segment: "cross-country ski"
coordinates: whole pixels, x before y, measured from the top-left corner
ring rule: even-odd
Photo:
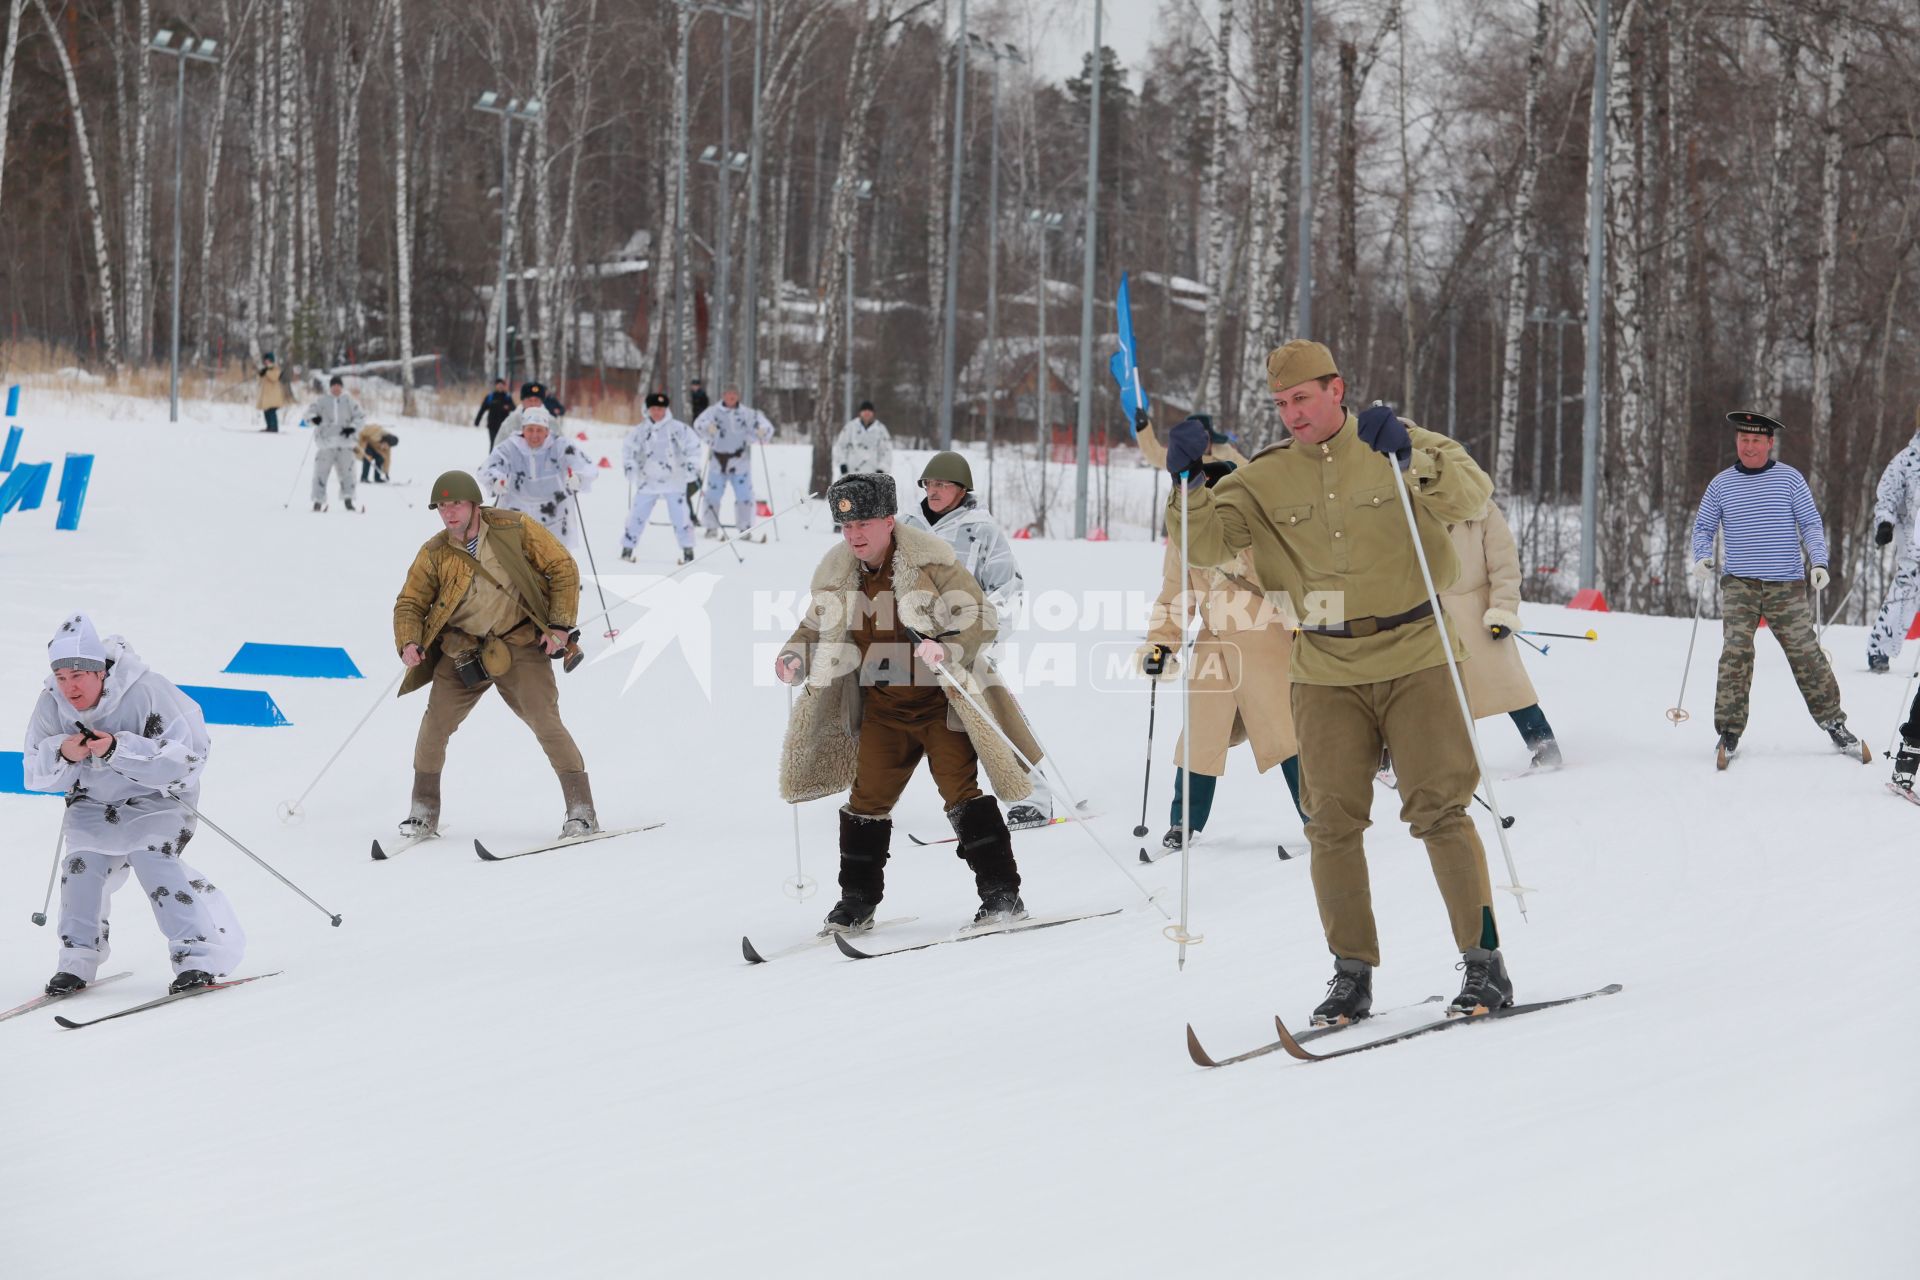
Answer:
[[[604,830],[583,835],[568,837],[503,853],[492,853],[479,838],[474,841],[475,852],[482,860],[493,862],[508,860],[657,829],[665,823],[656,822],[642,825]]]
[[[167,994],[139,1004],[88,1020],[72,1020],[56,1014],[53,1021],[65,1029],[79,1029],[121,1018],[184,1000],[243,985],[278,975],[281,971],[211,982]]]

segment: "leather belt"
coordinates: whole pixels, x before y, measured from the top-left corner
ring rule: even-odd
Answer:
[[[1352,619],[1339,627],[1301,627],[1302,633],[1336,638],[1363,638],[1432,616],[1432,603],[1428,601],[1400,614]]]

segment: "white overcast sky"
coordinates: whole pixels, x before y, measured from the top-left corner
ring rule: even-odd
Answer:
[[[1056,4],[1035,4],[1040,26],[1035,44],[1038,51],[1037,70],[1045,79],[1057,81],[1079,73],[1085,53],[1091,49],[1093,0],[1061,0]],[[1159,0],[1104,0],[1102,43],[1114,49],[1123,66],[1130,70],[1129,82],[1138,89],[1138,67],[1145,61]]]

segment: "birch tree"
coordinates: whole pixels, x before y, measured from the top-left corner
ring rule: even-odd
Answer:
[[[1811,412],[1811,448],[1806,479],[1817,499],[1825,496],[1833,417],[1834,300],[1839,241],[1839,217],[1843,147],[1841,123],[1854,25],[1843,13],[1831,21],[1823,117],[1821,121],[1822,148],[1820,240],[1816,267]]]
[[[407,129],[404,0],[392,0],[391,28],[394,81],[394,199],[398,341],[403,415],[411,416],[415,413],[414,390],[412,315],[412,222],[409,211],[410,172]]]
[[[7,128],[14,72],[21,35],[21,24],[26,0],[7,0],[7,24],[4,39],[4,46],[0,48],[0,201],[4,196],[4,180],[7,143]]]
[[[1263,89],[1248,132],[1254,147],[1246,274],[1248,289],[1242,328],[1241,374],[1234,422],[1250,441],[1264,438],[1271,413],[1263,361],[1285,328],[1284,250],[1291,213],[1291,171],[1296,153],[1293,130],[1299,81],[1301,15],[1297,5],[1282,2],[1271,11],[1254,8],[1254,78]]]
[[[1780,73],[1774,117],[1765,210],[1764,259],[1759,275],[1758,332],[1748,379],[1756,409],[1767,412],[1779,412],[1780,378],[1778,352],[1778,316],[1781,308],[1782,282],[1793,197],[1792,163],[1794,156],[1798,66],[1801,57],[1797,22],[1782,0],[1769,5],[1768,25],[1780,52]]]
[[[1634,80],[1642,54],[1631,37],[1640,0],[1627,0],[1618,9],[1611,38],[1607,98],[1608,127],[1611,140],[1606,166],[1608,259],[1615,338],[1611,363],[1617,378],[1616,440],[1606,469],[1608,518],[1616,534],[1610,541],[1616,556],[1611,577],[1630,609],[1644,608],[1653,560],[1648,405],[1648,370],[1641,228],[1643,155],[1634,113]]]
[[[122,235],[126,348],[131,359],[143,362],[150,354],[151,316],[147,293],[154,261],[151,239],[152,174],[148,156],[152,134],[153,94],[149,47],[152,34],[151,0],[140,0],[134,10],[133,30],[126,30],[123,14],[116,14],[114,47],[117,62],[125,65],[124,78],[130,81],[131,100],[121,121],[120,156],[123,216]]]
[[[101,348],[110,376],[117,377],[124,360],[115,310],[114,272],[93,149],[76,74],[64,40],[44,0],[33,0],[46,28],[66,87],[86,198],[95,259],[95,300],[102,336]]]
[[[1538,107],[1548,39],[1551,0],[1536,0],[1535,26],[1529,54],[1522,104],[1522,160],[1513,198],[1512,228],[1510,238],[1500,406],[1496,432],[1494,488],[1498,494],[1512,494],[1518,423],[1522,351],[1529,300],[1527,288],[1528,268],[1533,250],[1534,226],[1533,203],[1539,168]],[[1539,425],[1534,423],[1537,450]]]
[[[1386,40],[1399,24],[1400,5],[1390,4],[1363,55],[1352,42],[1341,42],[1339,68],[1339,99],[1335,164],[1336,256],[1340,286],[1331,300],[1333,348],[1341,358],[1351,359],[1356,338],[1355,309],[1359,298],[1351,284],[1359,279],[1358,234],[1358,103]]]
[[[1206,255],[1204,265],[1206,306],[1202,361],[1198,384],[1200,404],[1210,410],[1221,404],[1220,350],[1228,276],[1226,262],[1230,213],[1226,206],[1226,183],[1231,131],[1232,39],[1234,20],[1234,0],[1219,0],[1210,100],[1211,143],[1204,189]]]

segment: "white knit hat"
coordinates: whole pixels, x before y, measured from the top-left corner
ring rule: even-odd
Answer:
[[[86,614],[76,613],[63,622],[48,646],[48,653],[52,669],[69,669],[87,671],[104,671],[106,667],[106,653],[94,625]]]
[[[548,410],[538,404],[522,408],[522,426],[525,427],[539,425],[552,429],[552,417]]]

